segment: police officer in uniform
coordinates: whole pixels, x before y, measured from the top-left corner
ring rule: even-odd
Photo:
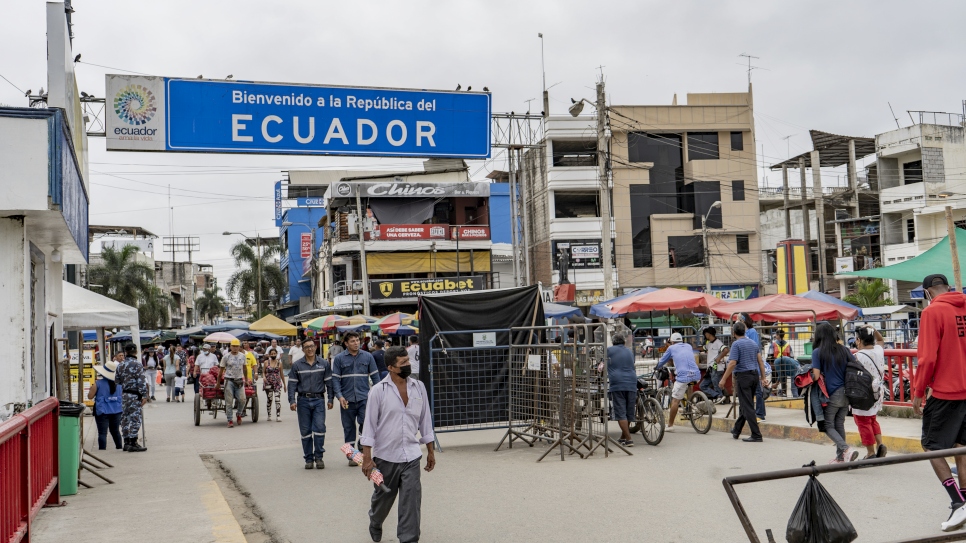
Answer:
[[[142,407],[147,402],[148,386],[143,374],[143,367],[137,356],[137,347],[133,343],[129,343],[124,346],[125,358],[118,366],[115,373],[115,381],[122,391],[121,431],[124,442],[123,450],[129,452],[140,452],[148,450],[138,444],[138,435],[143,419]]]

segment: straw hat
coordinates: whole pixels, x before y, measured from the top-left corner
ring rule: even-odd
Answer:
[[[113,381],[115,378],[115,372],[118,364],[112,360],[108,360],[104,365],[94,365],[93,369],[98,373],[105,378]]]

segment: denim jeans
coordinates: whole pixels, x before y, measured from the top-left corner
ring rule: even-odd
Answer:
[[[226,379],[225,384],[224,401],[225,399],[227,420],[232,421],[233,411],[233,404],[238,411],[237,416],[241,417],[244,411],[246,399],[244,384],[235,384],[235,381]]]
[[[98,433],[98,447],[100,451],[106,449],[107,443],[107,435],[109,430],[117,450],[122,448],[120,428],[121,413],[115,413],[117,414],[95,415],[95,420]]]
[[[348,408],[344,409],[340,408],[341,421],[343,426],[345,443],[351,443],[355,448],[357,435],[356,428],[357,424],[360,435],[361,434],[365,418],[366,406],[367,400],[362,401],[348,402]]]
[[[773,364],[774,371],[773,380],[784,388],[787,384],[790,378],[791,384],[789,387],[792,397],[799,397],[798,389],[794,384],[794,380],[800,370],[801,366],[797,360],[789,357],[779,357]]]
[[[323,458],[326,427],[325,423],[326,409],[326,404],[323,398],[312,398],[298,397],[297,402],[297,415],[303,451],[303,457],[306,463]]]
[[[844,421],[846,417],[848,408],[848,399],[845,394],[844,385],[832,393],[827,404],[824,409],[825,425],[825,430],[830,439],[836,444],[836,458],[843,459],[845,453],[849,448],[845,439]]]
[[[712,370],[708,370],[699,385],[700,390],[706,394],[712,400],[724,395],[719,386],[720,380],[724,373],[723,371]]]

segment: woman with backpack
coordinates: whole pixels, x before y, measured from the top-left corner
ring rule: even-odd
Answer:
[[[854,358],[849,350],[838,342],[837,333],[831,324],[824,322],[817,327],[813,343],[812,362],[811,369],[813,380],[817,382],[821,376],[824,380],[826,390],[829,396],[824,408],[825,432],[836,445],[836,455],[829,464],[844,462],[848,453],[850,462],[858,458],[858,451],[849,452],[849,447],[845,439],[844,423],[849,407],[849,401],[846,395],[845,382],[846,366]]]
[[[854,420],[858,429],[862,444],[867,448],[867,455],[864,459],[886,457],[887,449],[882,440],[881,431],[877,421],[877,414],[881,408],[885,397],[885,385],[883,379],[886,366],[884,358],[884,339],[878,331],[871,326],[865,326],[856,330],[856,346],[858,350],[854,355],[857,360],[872,377],[872,390],[876,400],[874,405],[868,410],[853,409]]]

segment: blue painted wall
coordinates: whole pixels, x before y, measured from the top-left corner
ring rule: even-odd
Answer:
[[[510,200],[510,188],[508,183],[492,183],[490,187],[490,198],[489,202],[490,210],[490,219],[491,241],[494,243],[512,243],[511,217]]]
[[[311,231],[306,225],[310,225],[316,228],[316,255],[322,245],[324,236],[324,229],[317,228],[318,221],[326,215],[325,209],[320,207],[299,207],[286,210],[283,214],[283,222],[288,221],[296,223],[289,227],[280,227],[280,239],[287,239],[288,253],[281,256],[281,267],[288,279],[289,289],[287,299],[283,298],[282,302],[296,301],[301,297],[311,297],[311,284],[308,277],[302,279],[303,259],[301,255],[301,235]]]

